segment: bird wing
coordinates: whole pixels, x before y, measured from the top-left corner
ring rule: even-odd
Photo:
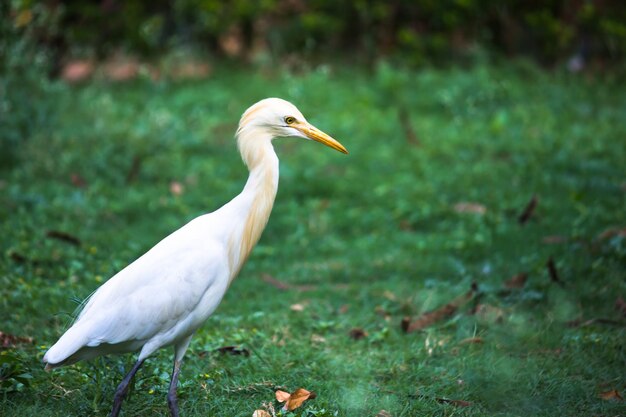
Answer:
[[[96,291],[79,316],[77,324],[83,321],[97,323],[91,330],[92,342],[117,343],[129,340],[145,340],[170,328],[181,321],[197,308],[209,288],[216,285],[225,291],[228,280],[228,265],[224,247],[220,242],[209,238],[204,233],[210,225],[206,218],[199,218],[170,235],[141,257],[117,274]]]
[[[91,297],[73,325],[50,350],[46,355],[52,364],[61,362],[84,346],[94,347],[103,344],[120,344],[128,342],[139,342],[139,346],[156,337],[162,337],[161,346],[170,343],[181,335],[193,332],[218,305],[227,288],[229,275],[228,259],[222,239],[218,238],[220,226],[209,214],[194,220],[164,239],[146,253],[103,284]]]

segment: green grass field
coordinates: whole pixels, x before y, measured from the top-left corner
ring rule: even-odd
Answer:
[[[318,394],[288,416],[525,416],[532,415],[611,416],[626,415],[626,404],[609,392],[626,393],[625,317],[618,300],[626,297],[626,85],[618,79],[547,73],[522,65],[504,68],[404,71],[382,64],[374,72],[326,67],[299,74],[267,74],[219,69],[206,81],[172,83],[138,80],[123,84],[95,83],[78,87],[54,86],[49,93],[33,99],[52,110],[47,124],[22,141],[15,160],[0,171],[0,332],[35,340],[0,350],[1,371],[0,416],[79,416],[108,414],[115,388],[134,361],[134,356],[108,357],[45,373],[40,358],[65,330],[78,304],[105,280],[190,219],[219,207],[242,190],[247,174],[232,139],[241,113],[257,99],[277,95],[294,102],[311,122],[340,140],[351,152],[346,156],[315,143],[286,139],[275,142],[281,162],[281,183],[271,219],[257,248],[214,316],[197,333],[184,361],[179,392],[183,416],[250,416],[266,402],[279,409],[273,391],[303,387]],[[168,416],[166,398],[172,355],[169,348],[145,363],[123,408],[123,416]],[[466,294],[474,282],[479,288],[472,298],[418,332],[405,333],[400,325],[405,316],[414,320]],[[523,272],[528,276],[523,288],[507,288],[506,281]],[[523,226],[518,219],[534,195],[538,203]],[[215,350],[233,344],[251,355],[221,354]],[[355,341],[352,330],[363,329],[365,336]],[[553,259],[552,275],[546,265]]]

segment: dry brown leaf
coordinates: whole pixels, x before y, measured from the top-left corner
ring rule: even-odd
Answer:
[[[567,241],[567,239],[565,236],[555,235],[549,235],[551,236],[547,236],[543,237],[542,242],[545,244],[558,244],[563,243]]]
[[[445,319],[450,317],[457,311],[458,307],[454,303],[449,303],[437,309],[423,314],[416,320],[412,322],[408,325],[407,332],[411,332],[416,330],[420,330],[429,326],[437,322]]]
[[[485,206],[479,203],[471,202],[460,202],[455,204],[453,208],[458,213],[472,213],[480,215],[484,215],[486,213],[487,209]]]
[[[5,333],[0,331],[0,348],[15,348],[19,344],[29,344],[33,343],[33,337],[28,337],[16,336],[11,334]]]
[[[526,282],[528,277],[528,273],[519,273],[510,278],[509,280],[505,281],[504,285],[506,288],[513,289],[519,289],[523,288]]]
[[[117,55],[112,57],[106,62],[103,64],[102,69],[105,76],[109,79],[115,81],[127,81],[135,78],[139,75],[140,69],[140,63],[136,58],[128,56]]]
[[[245,45],[245,37],[240,26],[233,24],[221,33],[218,39],[218,44],[223,52],[230,58],[238,57],[243,54]]]
[[[361,328],[354,328],[349,331],[349,335],[352,339],[356,340],[360,340],[367,337],[368,336],[368,332]]]
[[[606,229],[597,236],[597,240],[604,240],[612,238],[616,236],[618,237],[622,237],[626,236],[626,228],[615,227],[611,227],[607,229]]]
[[[293,311],[300,312],[304,311],[305,307],[302,303],[291,304],[290,309]]]
[[[211,72],[211,67],[208,63],[199,61],[187,60],[188,61],[181,62],[176,66],[171,69],[170,76],[175,79],[200,79],[205,78],[209,76]]]
[[[285,402],[290,399],[291,394],[281,390],[277,390],[275,393],[276,399],[279,402]]]
[[[176,196],[179,196],[183,194],[184,190],[184,185],[177,181],[172,181],[169,188],[171,193]]]
[[[73,60],[64,65],[61,71],[61,78],[65,81],[71,83],[75,83],[83,81],[89,78],[93,74],[95,67],[94,62],[90,60]]]
[[[286,403],[285,408],[290,411],[300,407],[306,400],[313,399],[316,397],[316,394],[303,388],[299,388],[294,392]]]
[[[620,394],[616,389],[600,393],[600,397],[604,400],[610,400],[623,401],[623,397]]]
[[[413,227],[411,223],[407,220],[406,219],[402,219],[399,223],[399,228],[404,231],[413,231]]]
[[[294,392],[290,394],[284,391],[278,390],[275,393],[277,401],[286,403],[283,407],[283,410],[293,411],[295,409],[300,407],[306,400],[313,399],[316,397],[316,394],[303,388],[297,388]]]
[[[260,410],[255,410],[252,416],[253,417],[272,417],[271,414],[264,410],[258,409]]]
[[[281,281],[275,278],[268,274],[263,274],[262,279],[267,283],[273,286],[278,289],[283,290],[292,290],[301,291],[301,292],[314,290],[317,287],[310,285],[295,285]]]
[[[465,294],[434,310],[424,313],[411,323],[410,318],[406,317],[402,320],[401,327],[407,333],[423,329],[437,322],[450,317],[455,314],[458,308],[470,301],[475,295],[477,290],[475,284],[473,284],[469,292]]]
[[[70,180],[72,184],[73,185],[78,188],[83,188],[87,186],[87,184],[85,180],[81,175],[76,173],[72,173],[70,176]]]
[[[389,412],[383,409],[384,410],[380,410],[376,415],[376,417],[392,417],[392,414]]]
[[[312,334],[311,339],[312,342],[317,343],[326,343],[326,339],[322,336],[317,334]]]

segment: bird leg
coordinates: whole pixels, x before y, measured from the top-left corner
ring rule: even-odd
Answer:
[[[130,383],[136,373],[143,363],[144,360],[138,360],[135,364],[130,371],[124,378],[119,385],[116,391],[114,398],[113,405],[110,417],[117,417],[120,412],[122,403],[124,399],[128,392]]]
[[[175,359],[173,371],[168,393],[167,398],[168,405],[170,409],[170,413],[172,417],[179,417],[177,399],[176,391],[180,369],[181,361]]]

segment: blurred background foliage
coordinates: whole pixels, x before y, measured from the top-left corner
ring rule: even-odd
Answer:
[[[237,0],[231,1],[209,0],[157,0],[148,2],[111,0],[92,1],[78,0],[13,0],[2,14],[3,23],[28,36],[41,47],[46,47],[56,59],[71,55],[94,54],[100,58],[120,48],[143,55],[153,55],[167,49],[191,46],[209,53],[251,59],[266,55],[276,58],[292,54],[312,56],[337,54],[375,59],[381,56],[400,55],[410,63],[417,64],[463,59],[483,50],[507,56],[522,55],[529,56],[544,64],[551,64],[577,55],[603,64],[622,61],[626,50],[626,3],[618,0],[529,0],[398,0],[392,1],[370,0]]]
[[[142,72],[158,79],[163,68],[138,64],[170,57],[170,66],[183,75],[208,76],[211,62],[227,60],[237,65],[250,64],[258,68],[274,68],[278,65],[296,70],[327,61],[356,63],[375,70],[381,61],[414,67],[454,64],[478,64],[521,56],[547,67],[565,67],[572,71],[602,72],[608,68],[621,70],[626,56],[626,2],[615,0],[496,1],[492,0],[355,0],[233,0],[157,0],[148,2],[112,0],[89,1],[81,0],[12,0],[0,3],[0,164],[10,166],[21,139],[50,128],[54,114],[52,100],[38,100],[41,96],[54,94],[55,84],[49,81],[59,77],[81,79],[101,63],[116,57],[134,57],[113,67],[109,78],[128,79]],[[201,57],[201,63],[180,64],[180,55]]]

